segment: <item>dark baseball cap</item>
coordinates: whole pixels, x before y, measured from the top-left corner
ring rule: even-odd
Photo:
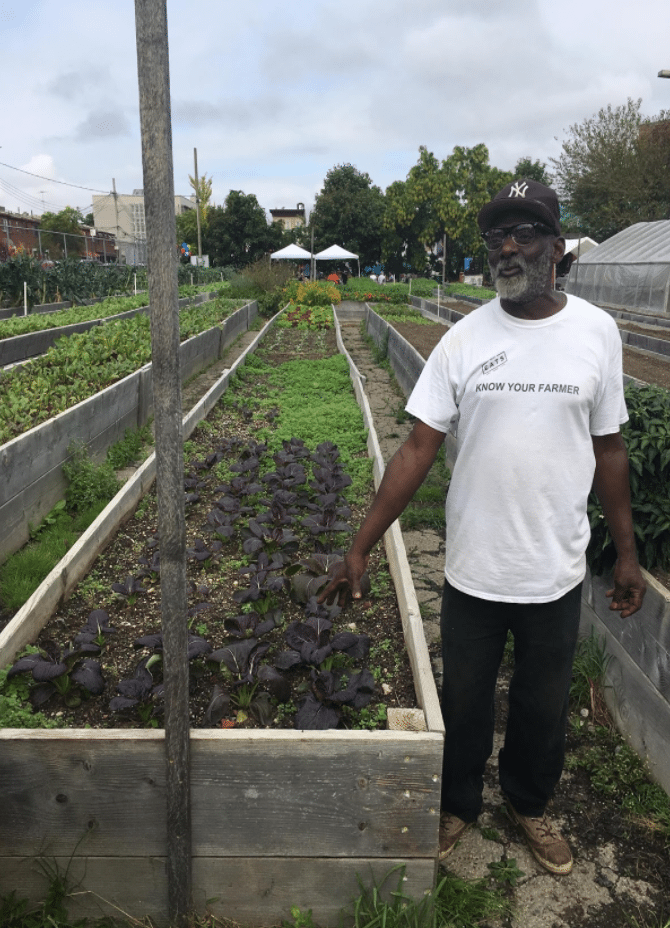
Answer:
[[[480,231],[484,232],[494,227],[499,218],[504,214],[511,211],[528,213],[548,226],[556,235],[560,235],[560,214],[558,198],[554,190],[538,182],[528,179],[519,179],[508,184],[488,203],[480,211],[477,218]]]

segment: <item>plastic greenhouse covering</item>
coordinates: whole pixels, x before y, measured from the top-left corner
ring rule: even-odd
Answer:
[[[583,255],[572,265],[566,286],[567,291],[597,304],[621,309],[638,310],[659,315],[670,315],[670,220],[653,222],[638,223],[612,237]]]

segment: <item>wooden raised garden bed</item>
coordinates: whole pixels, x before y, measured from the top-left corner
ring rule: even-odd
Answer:
[[[359,893],[359,884],[381,883],[394,868],[404,868],[403,892],[418,899],[432,889],[436,876],[443,728],[418,606],[397,523],[385,536],[388,563],[396,587],[417,698],[426,728],[421,731],[192,730],[191,739],[191,800],[194,900],[198,912],[208,910],[245,924],[270,924],[288,917],[291,905],[312,910],[315,923],[337,925],[341,909]],[[0,894],[15,890],[19,896],[35,900],[43,897],[48,882],[38,866],[39,858],[67,873],[74,892],[68,903],[72,916],[126,913],[139,919],[149,914],[159,925],[167,921],[165,756],[162,730],[84,730],[0,730]],[[113,501],[0,636],[0,666],[4,666],[50,616],[58,601],[68,595],[111,533],[129,514],[150,478],[150,460],[135,477]],[[364,415],[377,483],[383,468],[369,409],[356,371],[350,361],[352,381]],[[243,356],[187,417],[186,434],[212,408]],[[396,889],[400,870],[388,884]]]

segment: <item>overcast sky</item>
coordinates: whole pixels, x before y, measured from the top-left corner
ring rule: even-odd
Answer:
[[[670,69],[670,19],[667,0],[640,0],[628,5],[614,0],[340,0],[168,0],[175,193],[191,194],[187,175],[193,172],[193,148],[197,147],[199,172],[213,177],[213,202],[222,203],[230,188],[255,194],[264,209],[313,203],[329,168],[350,162],[382,188],[407,176],[423,144],[442,160],[457,146],[488,145],[492,165],[510,170],[523,155],[546,162],[558,155],[569,128],[606,106],[642,97],[644,114],[670,109],[670,80],[657,79],[659,69]],[[0,0],[0,47],[3,87],[0,109],[0,206],[36,213],[74,205],[88,212],[93,192],[109,193],[114,177],[118,193],[143,187],[139,118],[134,12],[133,0]]]

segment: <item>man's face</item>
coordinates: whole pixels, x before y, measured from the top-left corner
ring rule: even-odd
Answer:
[[[500,248],[489,252],[489,265],[493,283],[501,299],[517,303],[530,303],[546,293],[551,287],[551,273],[554,262],[554,248],[556,237],[552,235],[544,235],[537,229],[535,238],[530,244],[521,246],[516,244],[508,235]],[[510,213],[503,216],[496,224],[496,228],[509,229],[520,223],[535,221],[534,217],[521,213]]]

